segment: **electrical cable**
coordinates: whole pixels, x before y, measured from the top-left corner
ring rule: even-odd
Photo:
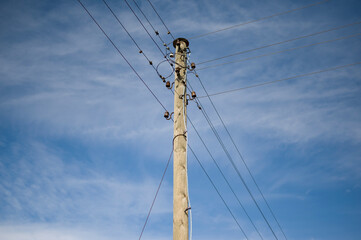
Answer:
[[[255,56],[241,59],[239,60],[227,62],[219,64],[212,65],[197,69],[200,71],[207,69],[218,67],[234,63],[237,63],[246,61],[256,59],[263,57],[274,55],[281,53],[287,52],[304,48],[314,46],[332,42],[346,39],[356,37],[361,35],[361,33],[357,33],[357,34],[350,35],[343,37],[338,38],[324,41],[306,45],[296,47],[282,50],[269,53]]]
[[[133,14],[137,19],[142,26],[145,31],[146,31],[148,35],[152,40],[157,47],[158,49],[162,54],[165,59],[166,57],[165,53],[160,49],[160,48],[156,42],[147,29],[137,15],[134,11],[132,7],[130,5],[127,0],[124,0],[127,5],[132,12]]]
[[[186,89],[187,91],[186,85],[184,85],[183,100],[183,123],[185,127],[185,134],[188,134],[187,126],[186,121],[186,100],[187,102]],[[189,193],[188,196],[188,208],[189,208],[188,212],[190,212],[190,220],[189,218],[190,224],[190,233],[189,231],[190,240],[192,240],[192,213],[190,200]],[[188,175],[186,172],[187,178],[187,189],[189,189],[188,184]],[[187,147],[186,145],[185,151],[187,157]],[[186,79],[187,75],[185,75],[185,81],[186,83]]]
[[[139,239],[140,240],[143,234],[148,221],[152,210],[156,200],[161,186],[163,181],[169,165],[171,158],[173,154],[173,147],[169,157],[165,168],[159,184],[154,197],[150,208],[144,224],[140,234]]]
[[[242,182],[247,191],[251,197],[256,206],[266,223],[269,228],[276,239],[278,240],[278,239],[273,229],[266,218],[263,212],[256,201],[247,184],[241,175],[233,160],[225,146],[218,133],[210,119],[208,115],[204,110],[204,108],[200,101],[198,100],[202,110],[202,112],[207,121],[216,137],[221,146],[227,157],[231,163],[232,166],[236,172],[238,176]]]
[[[250,217],[248,213],[241,202],[234,190],[230,184],[224,173],[221,169],[219,165],[212,154],[211,153],[209,149],[205,143],[203,139],[200,135],[198,131],[194,125],[190,118],[188,118],[188,120],[191,124],[196,133],[204,146],[206,150],[210,156],[212,160],[216,166],[218,170],[221,174],[227,185],[230,189],[239,204],[246,215],[247,217],[250,221],[252,225],[255,229],[259,235],[262,240],[263,240],[263,238],[261,234]],[[208,119],[207,117],[207,121],[209,121]]]
[[[309,37],[325,33],[341,29],[355,25],[360,24],[361,22],[361,21],[360,21],[340,26],[317,32],[301,36],[293,38],[278,42],[266,45],[251,49],[245,50],[231,54],[220,57],[213,59],[200,62],[196,64],[199,65],[215,61],[230,57],[246,53],[251,52],[257,50],[263,49],[269,47],[278,45],[293,41]]]
[[[220,193],[218,189],[215,185],[210,176],[207,172],[202,164],[189,144],[188,145],[188,146],[192,153],[195,158],[203,171],[207,177],[208,179],[211,183],[213,187],[216,191],[218,195],[221,199],[224,204],[234,220],[246,238],[247,240],[248,238],[246,234],[240,225],[232,211]]]
[[[143,16],[151,27],[160,40],[163,44],[165,47],[166,45],[165,41],[161,38],[161,37],[159,33],[154,27],[144,13],[141,9],[137,2],[134,0],[132,0],[138,9],[142,14]]]
[[[131,64],[115,44],[110,38],[107,34],[95,19],[93,16],[83,4],[81,1],[82,0],[77,0],[79,3],[84,9],[92,19],[108,40],[113,46],[116,50],[122,57],[133,71],[142,82],[144,85],[162,107],[166,112],[167,110],[164,105],[163,105],[159,99],[146,83],[142,78]]]
[[[225,146],[216,129],[210,120],[210,119],[199,99],[197,105],[200,105],[201,107],[202,112],[208,123],[216,137],[218,141],[222,147],[224,151],[232,165],[234,169],[237,173],[240,179],[248,192],[252,199],[268,226],[275,238],[278,240],[278,239],[273,229],[266,218],[262,210],[259,206],[253,195],[247,185],[240,173],[233,160]],[[196,77],[197,77],[206,93],[208,93],[207,92],[197,73],[195,69],[194,68],[194,73]],[[217,113],[218,113],[217,108],[216,110],[215,106],[212,101],[211,102]],[[225,128],[226,127],[223,121],[222,122]],[[218,116],[220,117],[219,113]]]
[[[234,190],[225,176],[219,165],[211,153],[209,149],[206,145],[203,139],[200,135],[190,118],[188,118],[188,119],[196,133],[197,134],[208,153],[216,166],[218,170],[221,174],[223,178],[227,184],[239,204],[250,221],[252,225],[262,240],[263,240],[263,238],[261,234],[250,217],[248,213],[244,207],[240,200],[236,194]],[[206,112],[204,113],[202,112],[207,121],[210,126],[212,130],[215,129],[207,113]],[[195,99],[195,102],[196,100],[198,106],[202,106],[199,108],[203,111],[205,111],[204,107],[202,105],[199,100]],[[187,82],[190,88],[189,90],[192,91],[194,91],[189,81]]]
[[[165,62],[166,60],[169,64],[170,63],[168,59],[162,61],[155,67],[153,63],[146,55],[139,45],[135,40],[130,33],[122,23],[118,17],[116,15],[112,9],[106,1],[107,0],[102,0],[106,6],[123,29],[131,39],[138,49],[141,54],[146,58],[149,63],[153,68],[156,72],[158,76],[162,78],[163,81],[169,77],[170,77],[174,70],[173,66],[171,64],[172,72],[169,76],[163,78],[163,76],[159,73],[158,69],[161,63]]]
[[[280,82],[293,79],[299,78],[312,75],[321,73],[331,71],[348,67],[361,64],[361,62],[357,62],[355,63],[349,64],[321,70],[309,73],[293,76],[276,80],[265,82],[248,86],[234,89],[224,91],[210,94],[205,96],[200,96],[197,98],[204,98],[210,96],[214,96],[243,90],[253,88],[271,84]]]
[[[249,174],[253,180],[253,181],[257,187],[258,190],[262,196],[267,206],[273,217],[277,223],[286,240],[287,238],[282,228],[272,210],[255,180],[243,157],[235,143],[223,120],[213,102],[209,97],[209,99],[221,122],[232,142],[243,162],[248,171]],[[219,134],[217,132],[213,124],[212,124],[208,115],[204,110],[204,115],[208,123],[212,129],[217,138],[220,142],[222,146],[223,145],[220,140]],[[249,193],[251,196],[260,212],[276,239],[278,239],[275,234],[272,228],[265,217],[262,211],[259,207],[257,203],[250,192],[249,190]],[[204,90],[207,94],[208,96],[208,93],[198,75],[197,73],[196,75],[200,82]],[[199,99],[198,100],[198,104],[204,109],[201,103]],[[248,188],[246,184],[245,186],[248,191]],[[238,173],[237,169],[235,168],[236,172]],[[241,177],[242,183],[243,181]]]
[[[152,3],[149,1],[151,0],[147,0],[157,15],[161,21],[168,32],[166,33],[170,34],[174,41],[174,39],[175,39],[171,32],[170,31],[160,15],[159,14]]]
[[[293,9],[286,11],[278,13],[268,16],[260,18],[246,22],[238,24],[221,29],[214,31],[198,35],[188,38],[189,39],[195,39],[199,38],[216,33],[227,30],[235,28],[246,25],[252,23],[258,22],[263,20],[290,13],[296,11],[304,9],[321,4],[325,3],[330,1],[331,0],[326,0],[324,1],[316,2],[316,3]]]
[[[225,146],[218,133],[206,112],[199,99],[197,105],[200,105],[203,114],[212,130],[227,156],[242,182],[245,187],[253,200],[255,204],[262,216],[272,233],[276,239],[278,239],[273,229],[266,218],[263,212],[256,201],[254,197],[243,178],[240,173],[228,151]],[[196,71],[194,69],[195,76],[197,77],[206,93],[208,93],[207,92]],[[211,102],[217,113],[220,118],[221,118],[215,106],[212,101]],[[222,122],[224,127],[226,128],[226,127],[222,119],[221,120]],[[190,88],[191,86],[189,82]]]
[[[106,1],[107,0],[102,0],[103,2],[115,18],[119,24],[120,24],[123,29],[131,39],[138,49],[141,54],[146,58],[149,63],[153,63],[152,62],[146,55],[132,36],[116,15],[112,9],[108,4]],[[158,73],[158,71],[153,64],[149,64],[155,69]]]

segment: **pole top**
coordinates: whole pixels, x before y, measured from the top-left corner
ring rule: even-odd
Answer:
[[[183,38],[178,38],[174,40],[173,43],[174,48],[176,48],[177,43],[183,42],[182,41],[186,43],[186,47],[190,46],[189,45],[189,41],[187,39]]]

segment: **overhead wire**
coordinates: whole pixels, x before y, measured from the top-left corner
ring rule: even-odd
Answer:
[[[192,153],[195,158],[203,171],[207,177],[213,187],[224,204],[234,220],[239,228],[240,228],[242,232],[246,238],[247,240],[248,238],[246,234],[243,230],[243,229],[240,225],[232,211],[222,196],[215,184],[212,180],[210,176],[205,169],[203,165],[200,161],[197,156],[193,150],[188,143],[188,146]]]
[[[265,215],[255,199],[250,189],[241,174],[234,161],[229,153],[216,129],[210,119],[204,108],[199,100],[198,101],[199,105],[201,106],[202,112],[213,132],[221,146],[231,164],[233,168],[236,172],[242,183],[251,197],[262,217],[275,238],[275,239],[279,240],[275,233],[272,227],[268,221]]]
[[[278,42],[269,44],[262,46],[238,52],[208,60],[196,63],[197,65],[201,65],[207,63],[215,61],[234,56],[262,49],[278,45],[297,40],[313,36],[329,32],[342,29],[348,27],[359,24],[361,23],[361,21],[357,21],[359,22],[356,22],[340,26],[321,31],[305,35],[293,38]]]
[[[109,5],[106,0],[102,0],[103,2],[115,18],[119,24],[120,24],[123,29],[131,39],[138,49],[140,54],[141,53],[144,56],[153,68],[157,71],[156,67],[154,65],[150,59],[149,59],[145,53],[140,47],[139,45],[135,40],[127,29],[124,25],[116,15],[113,10]]]
[[[202,96],[197,97],[199,98],[205,98],[209,96],[213,96],[230,93],[247,89],[258,87],[271,84],[289,80],[303,77],[321,73],[335,70],[344,68],[361,64],[361,62],[357,62],[349,64],[340,66],[338,66],[321,70],[313,72],[289,77],[271,81],[269,81],[261,83],[243,87],[229,90],[213,93],[212,93],[207,96],[208,95]]]
[[[277,224],[281,231],[286,240],[287,238],[280,224],[271,208],[258,185],[254,177],[244,159],[241,153],[229,131],[224,122],[211,98],[209,97],[210,102],[214,109],[222,124],[231,140],[239,155],[248,172],[257,188],[266,203],[267,206]],[[276,239],[278,239],[273,229],[270,225],[263,212],[258,205],[252,194],[249,190],[243,179],[240,175],[239,176],[244,184],[250,195],[265,221]],[[204,115],[211,128],[219,141],[221,145],[223,145],[221,141],[218,133],[216,129],[212,123],[207,118],[209,119],[208,113],[204,112]],[[197,77],[208,97],[208,93],[199,76],[195,70],[195,74]],[[200,100],[198,98],[198,102],[200,106],[204,109]],[[239,173],[237,169],[234,164],[232,164],[237,173]],[[232,160],[231,163],[233,162]]]
[[[171,32],[165,23],[162,18],[159,14],[155,7],[154,6],[151,2],[150,0],[147,0],[150,5],[153,9],[159,18],[166,29],[168,34],[170,34],[174,41],[174,39],[175,39]]]
[[[159,33],[160,32],[156,30],[153,25],[149,20],[148,18],[142,10],[139,5],[135,0],[132,0],[138,9],[146,20],[153,30],[163,44],[164,45],[166,45],[165,41],[162,38]]]
[[[91,18],[108,40],[122,57],[127,63],[129,66],[142,82],[161,106],[162,106],[164,110],[167,110],[164,106],[160,101],[159,99],[149,87],[130,63],[111,39],[92,15],[81,1],[82,0],[77,0],[79,3]],[[214,184],[207,172],[201,164],[201,163],[198,158],[188,143],[188,146],[197,160],[197,162],[201,165],[202,169],[214,187],[217,193],[220,197],[228,210],[238,226],[240,227],[240,226],[234,215],[229,207]],[[145,225],[144,224],[143,228],[142,232],[144,232],[145,227]],[[149,217],[146,218],[149,219]]]
[[[145,228],[147,224],[151,213],[156,200],[161,186],[164,179],[166,173],[169,166],[170,161],[173,154],[173,147],[172,150],[168,159],[166,166],[164,170],[159,184],[154,197],[151,205],[146,218],[145,222],[143,226],[140,234],[139,239],[140,240],[144,232]]]
[[[130,5],[127,0],[124,0],[128,7],[132,12],[135,17],[136,17],[138,21],[142,26],[143,28],[151,39],[158,49],[162,54],[165,59],[166,57],[166,56],[164,52],[162,51],[157,43],[151,35],[143,23],[133,9]]]
[[[287,14],[293,12],[301,10],[307,8],[322,4],[323,3],[329,2],[331,0],[326,0],[324,1],[318,2],[308,5],[302,7],[296,8],[282,12],[274,14],[269,16],[258,18],[257,19],[242,23],[241,23],[227,27],[210,32],[201,34],[191,37],[187,38],[190,39],[195,39],[203,37],[216,33],[239,27],[242,26],[252,23],[258,22],[263,20],[279,16]]]
[[[160,100],[150,88],[148,85],[139,74],[132,65],[122,53],[116,45],[111,39],[108,35],[103,29],[93,16],[83,4],[81,1],[82,0],[77,0],[79,3],[88,14],[101,31],[116,50],[122,57],[129,66],[141,81],[143,84],[157,101],[162,107],[166,112],[167,110]]]
[[[157,101],[163,108],[165,111],[166,109],[163,104],[162,104],[158,98],[145,82],[140,76],[134,68],[121,52],[119,49],[110,38],[99,24],[88,10],[83,4],[80,0],[77,0],[79,3],[92,19],[94,22],[106,37],[117,51],[123,58],[127,63],[129,66],[138,77],[151,93]],[[153,199],[150,209],[149,209],[147,217],[142,229],[139,239],[140,240],[143,234],[148,221],[155,202],[159,192],[160,188],[169,165],[170,160],[173,153],[173,148],[170,155],[170,156],[167,162],[167,164],[162,176],[161,180],[159,184],[154,198]]]
[[[324,41],[306,45],[298,46],[299,47],[290,48],[265,54],[249,57],[238,60],[226,62],[218,64],[208,66],[201,68],[198,69],[198,71],[201,71],[207,69],[218,67],[234,63],[237,63],[251,60],[256,59],[263,57],[274,55],[281,53],[287,52],[300,49],[309,47],[323,44],[332,42],[346,39],[356,37],[361,35],[361,33],[357,33],[357,34],[350,35],[334,39]]]
[[[238,204],[239,204],[249,220],[256,231],[262,240],[263,240],[263,238],[260,232],[249,215],[245,208],[241,202],[235,191],[231,185],[230,185],[229,181],[226,177],[224,173],[221,169],[218,163],[210,151],[203,139],[200,135],[198,131],[193,123],[189,117],[188,116],[188,120],[192,126],[202,143],[206,150],[210,156],[213,162],[216,166],[218,170],[221,174],[227,185],[230,189],[234,196],[237,200]],[[208,121],[209,121],[208,117],[207,120]]]

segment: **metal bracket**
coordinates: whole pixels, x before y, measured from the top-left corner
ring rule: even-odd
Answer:
[[[164,118],[166,118],[166,120],[170,120],[172,116],[174,113],[173,111],[170,115],[168,111],[167,110],[164,114]]]

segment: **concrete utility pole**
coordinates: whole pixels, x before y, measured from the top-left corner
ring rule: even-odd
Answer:
[[[187,98],[186,94],[187,52],[187,48],[189,44],[188,40],[183,38],[174,39],[173,45],[175,48],[175,77],[174,92],[175,90],[174,99],[174,140],[173,138],[174,146],[174,158],[173,201],[173,240],[188,240],[189,232],[188,219],[189,205],[188,201],[187,156],[187,152],[186,113],[186,104]]]

